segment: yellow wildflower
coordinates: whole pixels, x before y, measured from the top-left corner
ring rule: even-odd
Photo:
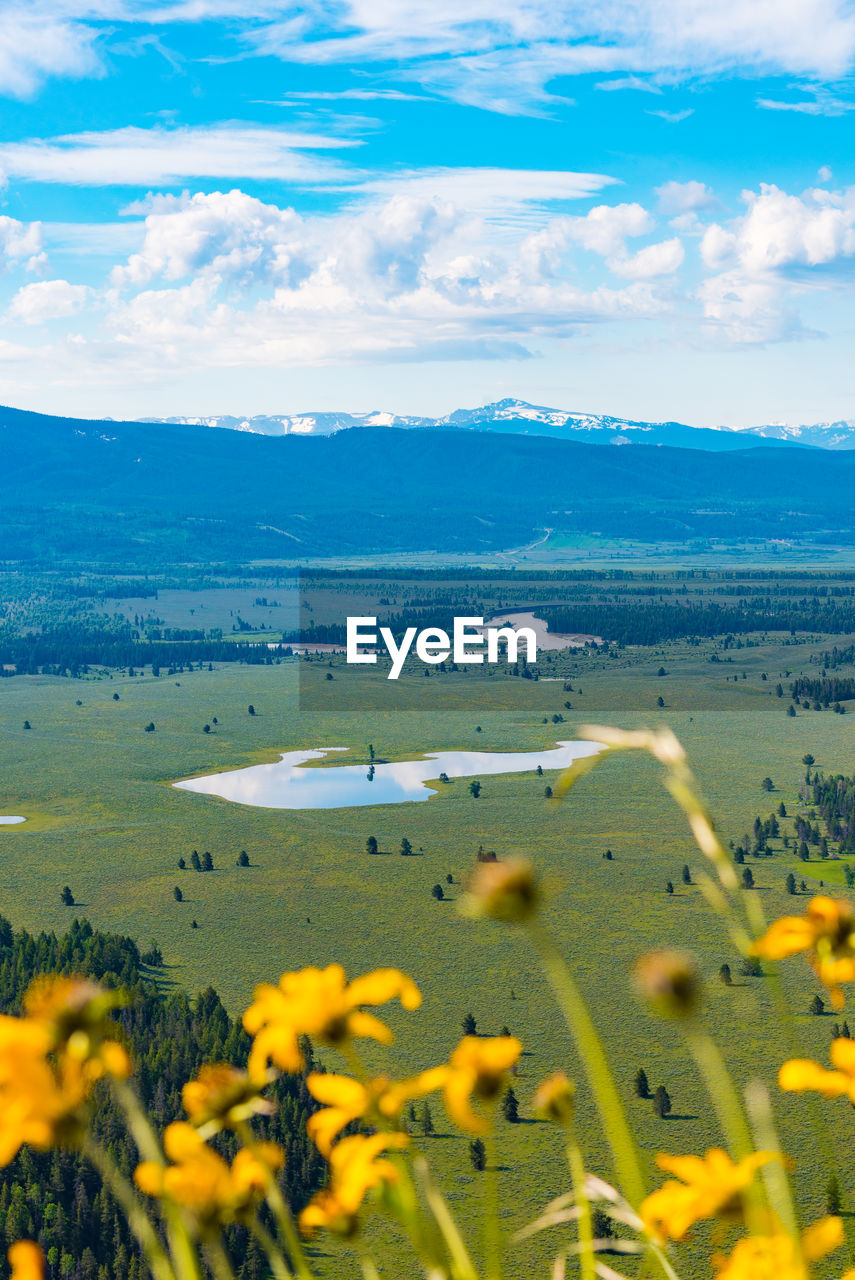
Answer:
[[[502,1036],[483,1039],[475,1036],[464,1036],[452,1054],[446,1067],[440,1068],[445,1106],[450,1117],[463,1129],[477,1133],[485,1132],[489,1127],[486,1121],[472,1110],[471,1101],[473,1097],[490,1102],[497,1097],[507,1073],[517,1062],[522,1051],[521,1041],[512,1036]]]
[[[710,1148],[703,1157],[693,1155],[683,1156],[657,1155],[656,1162],[660,1168],[677,1176],[681,1181],[670,1180],[644,1200],[640,1209],[640,1215],[648,1232],[656,1238],[682,1240],[693,1225],[700,1220],[741,1212],[741,1195],[750,1184],[758,1168],[776,1158],[771,1152],[757,1152],[736,1163],[721,1148]]]
[[[31,1241],[19,1241],[11,1245],[8,1251],[8,1260],[11,1267],[11,1273],[10,1280],[44,1280],[44,1261],[42,1251],[38,1245]]]
[[[342,1139],[332,1149],[329,1156],[330,1172],[330,1185],[317,1194],[301,1213],[299,1220],[301,1230],[309,1236],[319,1229],[327,1229],[343,1234],[351,1234],[356,1230],[358,1212],[368,1192],[373,1189],[394,1185],[399,1179],[399,1172],[393,1162],[380,1156],[387,1150],[406,1147],[409,1138],[402,1134],[376,1134],[369,1136],[355,1135]]]
[[[282,1149],[271,1143],[261,1143],[238,1151],[231,1166],[205,1141],[197,1129],[185,1122],[175,1122],[165,1130],[164,1149],[171,1164],[164,1166],[154,1161],[145,1161],[138,1166],[134,1175],[137,1186],[147,1195],[160,1198],[167,1197],[192,1212],[203,1226],[232,1221],[257,1198],[265,1193],[275,1172],[283,1165]]]
[[[781,959],[804,952],[809,953],[810,962],[820,980],[828,990],[833,1007],[839,1010],[845,1005],[840,983],[855,981],[855,919],[849,902],[835,900],[825,895],[818,895],[811,899],[804,916],[785,916],[773,923],[762,938],[751,948],[754,954],[771,959]]]
[[[273,1105],[259,1095],[258,1089],[246,1072],[225,1063],[203,1065],[196,1079],[185,1084],[182,1090],[182,1102],[191,1122],[208,1135],[221,1129],[235,1125],[255,1114],[272,1114]]]
[[[334,1074],[312,1073],[306,1078],[308,1090],[316,1100],[325,1104],[324,1108],[311,1116],[306,1125],[307,1132],[321,1152],[327,1157],[339,1133],[349,1124],[359,1119],[373,1117],[381,1121],[397,1120],[405,1103],[412,1099],[425,1096],[441,1086],[445,1080],[447,1068],[439,1067],[428,1070],[409,1080],[393,1082],[381,1076],[364,1086],[352,1078]]]
[[[847,1038],[838,1038],[832,1041],[830,1055],[834,1070],[829,1070],[808,1059],[792,1059],[783,1064],[779,1072],[779,1085],[782,1090],[793,1092],[818,1092],[827,1098],[846,1096],[855,1104],[855,1042]]]
[[[125,1079],[131,1073],[131,1064],[125,1049],[113,1038],[117,1026],[107,1017],[110,1011],[123,1003],[120,993],[104,989],[87,979],[46,974],[33,980],[24,997],[24,1010],[29,1019],[43,1024],[49,1029],[53,1049],[81,1062],[99,1063],[103,1073]]]
[[[364,1006],[384,1004],[397,996],[406,1009],[416,1009],[421,1003],[421,994],[411,979],[394,969],[380,969],[348,982],[343,967],[334,963],[323,970],[312,967],[283,974],[277,986],[265,982],[255,988],[253,1005],[244,1013],[243,1026],[254,1039],[249,1062],[250,1074],[255,1080],[264,1075],[269,1060],[285,1071],[297,1071],[304,1065],[298,1038],[303,1035],[335,1047],[352,1038],[365,1037],[389,1044],[394,1037],[382,1021],[364,1010]]]
[[[820,1220],[801,1234],[801,1250],[797,1249],[791,1236],[779,1230],[770,1235],[746,1237],[738,1242],[729,1258],[716,1260],[718,1269],[716,1280],[809,1280],[810,1275],[806,1264],[824,1257],[843,1243],[842,1220],[838,1217],[827,1217]]]
[[[107,1069],[101,1056],[91,1060],[73,1055],[67,1048],[53,1056],[53,1032],[48,1024],[32,1019],[0,1015],[0,1166],[5,1166],[13,1159],[22,1145],[27,1144],[43,1150],[58,1142],[71,1142],[76,1136],[79,1112],[95,1083]]]

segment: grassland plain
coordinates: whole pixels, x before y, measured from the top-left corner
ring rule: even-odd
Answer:
[[[177,675],[76,681],[36,677],[0,681],[0,811],[24,814],[25,827],[0,829],[0,910],[19,927],[64,929],[76,913],[103,927],[158,941],[168,962],[166,981],[192,990],[213,983],[235,1011],[247,1003],[253,983],[291,968],[340,960],[351,973],[390,963],[414,975],[426,996],[419,1013],[389,1012],[398,1044],[371,1055],[371,1064],[401,1073],[438,1061],[457,1040],[463,1015],[472,1011],[483,1033],[510,1027],[527,1051],[516,1085],[526,1124],[500,1123],[500,1184],[507,1226],[520,1227],[567,1184],[558,1136],[531,1118],[529,1099],[537,1082],[559,1065],[580,1072],[532,955],[512,931],[462,921],[450,901],[435,902],[430,888],[452,873],[449,899],[458,897],[480,843],[500,854],[527,852],[539,863],[548,889],[547,919],[575,970],[607,1045],[643,1151],[696,1151],[719,1139],[711,1109],[675,1030],[650,1019],[631,994],[629,971],[637,954],[663,942],[692,946],[707,981],[705,1016],[740,1081],[757,1072],[773,1083],[776,1064],[795,1049],[825,1060],[832,1019],[806,1015],[816,985],[802,962],[790,962],[782,976],[797,1017],[795,1046],[776,1018],[768,980],[739,977],[737,958],[695,887],[682,885],[681,867],[701,864],[648,759],[616,757],[582,782],[563,805],[553,806],[543,794],[555,777],[524,774],[487,777],[477,801],[461,779],[420,805],[300,812],[255,809],[172,789],[174,779],[269,760],[296,747],[349,746],[354,760],[366,760],[369,741],[382,759],[401,759],[442,748],[536,749],[573,736],[573,723],[669,724],[683,740],[725,839],[738,839],[782,800],[795,812],[806,751],[828,772],[853,771],[855,716],[803,711],[791,719],[773,687],[784,670],[799,671],[826,642],[793,646],[773,640],[731,654],[734,663],[710,664],[710,646],[628,650],[619,660],[579,656],[568,695],[560,682],[457,676],[451,681],[402,678],[412,709],[366,712],[365,672],[313,663],[303,673],[329,701],[328,711],[300,711],[294,663],[259,668],[232,666]],[[793,1157],[806,1220],[823,1210],[829,1171],[837,1165],[848,1210],[855,1204],[852,1109],[777,1096],[784,1145]],[[477,1238],[481,1180],[468,1163],[468,1140],[450,1129],[438,1104],[432,1108],[438,1137],[422,1140],[469,1231]],[[751,862],[768,916],[798,905],[783,890],[788,870],[810,885],[843,878],[839,863],[795,863],[778,842],[776,856]],[[638,1066],[671,1093],[675,1113],[665,1122],[631,1092]],[[545,1275],[550,1242],[543,1237],[513,1252],[510,1276]],[[609,1172],[585,1087],[580,1092],[580,1125],[592,1167]],[[216,870],[206,874],[177,870],[194,849],[212,852]],[[686,1274],[706,1275],[704,1248],[688,1249]],[[330,1276],[356,1272],[325,1244]],[[724,960],[735,968],[732,989],[716,978]],[[67,882],[79,906],[64,909],[58,894]],[[367,836],[375,834],[386,857],[365,854]],[[383,1275],[410,1274],[401,1254]],[[435,710],[441,687],[452,691],[448,709]],[[405,835],[418,856],[398,855]],[[768,774],[777,788],[767,796],[759,785]],[[252,866],[235,866],[243,848]],[[559,711],[565,724],[542,723]]]

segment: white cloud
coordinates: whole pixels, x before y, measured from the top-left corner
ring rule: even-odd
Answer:
[[[145,220],[144,240],[140,251],[132,255],[125,266],[115,268],[112,277],[114,284],[139,286],[159,275],[170,281],[204,273],[237,280],[275,276],[297,278],[303,270],[298,247],[302,234],[302,221],[292,208],[283,210],[249,196],[238,189],[226,193],[198,194],[178,199],[160,199]]]
[[[682,122],[694,114],[694,109],[690,108],[679,111],[657,110],[648,110],[646,114],[656,116],[672,124],[677,124]]]
[[[743,198],[748,206],[746,214],[737,220],[726,230],[715,224],[707,232],[702,247],[703,259],[710,265],[719,265],[732,257],[743,270],[751,273],[800,267],[814,268],[828,265],[855,255],[855,188],[838,194],[817,187],[801,196],[790,195],[773,185],[763,184],[759,192],[744,192]]]
[[[91,291],[86,286],[74,285],[61,279],[29,284],[21,288],[13,298],[9,307],[9,316],[28,324],[40,324],[48,320],[69,317],[79,310],[85,303]]]
[[[354,145],[348,140],[321,134],[235,123],[166,129],[129,127],[114,130],[71,134],[50,139],[0,144],[0,170],[17,180],[84,185],[171,185],[190,178],[250,178],[305,183],[341,181],[349,172],[339,161],[305,153]]]
[[[786,74],[829,79],[847,74],[855,55],[855,19],[846,0],[751,0],[606,0],[593,6],[586,0],[400,0],[342,0],[333,7],[325,0],[306,0],[298,18],[263,26],[251,36],[262,50],[290,61],[322,63],[397,62],[423,85],[462,101],[501,111],[538,109],[549,100],[547,85],[554,77],[593,72],[655,75],[665,82],[724,73],[751,75]]]
[[[683,263],[685,254],[682,242],[677,237],[647,246],[628,257],[610,260],[609,266],[614,273],[630,279],[648,279],[676,272]]]
[[[7,263],[19,263],[24,262],[31,268],[40,265],[43,259],[42,250],[42,224],[38,222],[24,223],[3,214],[0,218],[0,259],[6,259]]]
[[[611,206],[605,205],[595,206],[585,216],[566,219],[565,224],[568,237],[586,249],[602,256],[613,256],[622,254],[627,238],[643,235],[652,230],[654,223],[648,212],[638,203]]]
[[[618,180],[603,174],[556,170],[511,169],[461,166],[457,168],[443,167],[417,171],[405,171],[363,180],[348,188],[362,195],[386,198],[399,194],[421,199],[438,199],[447,201],[470,214],[476,214],[488,220],[506,220],[510,217],[523,217],[559,201],[575,201],[595,194]]]
[[[842,99],[821,86],[806,86],[803,91],[812,94],[810,98],[792,101],[786,101],[764,98],[757,98],[757,106],[765,110],[785,111],[816,116],[837,117],[847,113],[855,108],[855,102]]]
[[[706,266],[721,273],[705,280],[698,291],[707,318],[733,340],[743,342],[774,341],[803,334],[795,308],[795,299],[807,290],[827,289],[850,284],[855,260],[855,187],[837,193],[818,187],[796,197],[773,185],[762,185],[759,192],[743,192],[747,212],[724,226],[714,222],[705,232],[701,244],[701,257]]]
[[[42,15],[36,5],[29,5],[25,2],[6,5],[0,15],[0,94],[7,97],[26,98],[31,96],[45,79],[52,77],[81,77],[101,74],[101,64],[94,48],[97,32],[82,22],[74,20],[74,14],[56,14]]]
[[[634,75],[630,75],[600,82],[595,85],[596,89],[604,91],[615,91],[632,90],[661,95],[663,91],[661,87],[650,81]]]
[[[666,215],[679,215],[716,206],[718,202],[713,192],[702,182],[694,180],[683,182],[672,180],[656,188],[659,210]]]

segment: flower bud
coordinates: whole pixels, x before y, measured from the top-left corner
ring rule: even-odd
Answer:
[[[575,1110],[575,1087],[563,1071],[558,1071],[542,1082],[533,1098],[533,1106],[536,1113],[542,1118],[558,1125],[566,1127],[572,1123]]]
[[[664,1017],[679,1018],[688,1017],[696,1010],[700,996],[699,976],[693,958],[686,952],[668,949],[647,952],[635,964],[634,978],[637,991],[654,1012]]]
[[[539,891],[533,865],[526,859],[510,859],[505,861],[479,863],[470,884],[464,907],[466,913],[475,916],[484,916],[501,921],[519,923],[525,921],[535,913],[539,899]]]

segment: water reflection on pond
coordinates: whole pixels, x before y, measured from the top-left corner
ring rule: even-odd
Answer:
[[[488,775],[532,771],[539,765],[546,771],[567,768],[575,759],[596,753],[601,747],[591,742],[565,741],[551,749],[531,752],[446,751],[426,754],[422,759],[389,763],[331,765],[323,768],[304,768],[308,761],[322,759],[335,752],[348,750],[338,747],[296,750],[282,754],[280,761],[173,783],[176,788],[219,797],[249,806],[279,809],[321,809],[425,801],[447,784],[424,785],[444,773],[448,779],[481,778]]]

